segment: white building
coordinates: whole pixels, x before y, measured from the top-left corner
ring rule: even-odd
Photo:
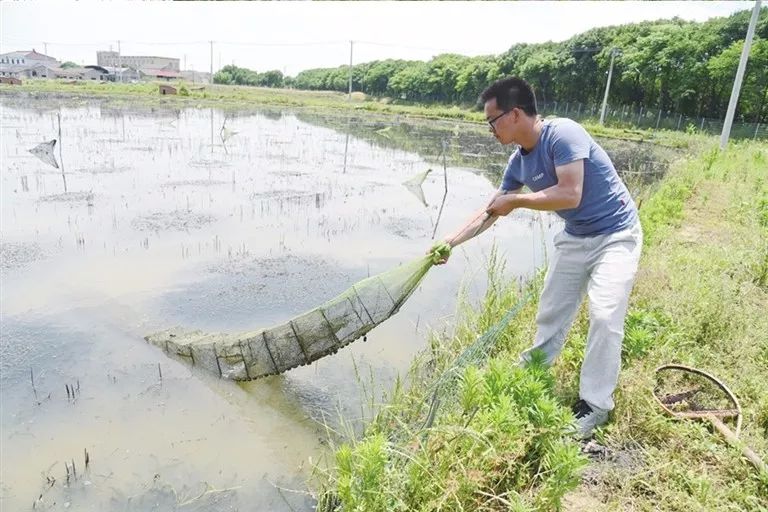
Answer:
[[[56,62],[52,65],[47,65],[38,63],[32,64],[12,64],[0,63],[0,76],[19,78],[57,78],[54,70],[59,69]]]
[[[54,58],[37,52],[34,49],[30,51],[18,51],[2,54],[0,54],[0,65],[20,66],[31,67],[39,64],[50,67],[59,67],[60,63]]]
[[[135,56],[121,55],[117,52],[111,51],[97,51],[97,65],[104,67],[127,67],[135,69],[158,69],[179,72],[181,67],[179,65],[180,61],[178,58],[171,58],[155,56]]]
[[[85,67],[104,69],[108,74],[107,80],[115,82],[135,82],[141,79],[140,73],[134,69],[126,67],[121,68],[110,66],[87,66]]]

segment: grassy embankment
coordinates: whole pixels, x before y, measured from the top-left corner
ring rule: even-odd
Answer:
[[[490,264],[488,293],[479,305],[462,304],[453,333],[433,333],[429,350],[416,361],[406,381],[397,384],[361,438],[338,445],[328,471],[318,469],[322,488],[320,510],[370,511],[417,510],[620,510],[766,510],[768,506],[768,475],[761,475],[704,423],[666,418],[652,399],[655,367],[673,361],[710,371],[726,382],[740,399],[744,413],[743,441],[768,460],[768,175],[768,144],[737,143],[721,154],[710,139],[710,147],[675,163],[669,174],[646,195],[640,212],[645,231],[644,253],[626,324],[622,373],[611,422],[596,435],[605,452],[593,461],[579,453],[579,446],[568,438],[569,405],[577,399],[578,377],[588,325],[586,309],[581,310],[557,363],[550,371],[517,369],[518,353],[529,344],[535,330],[536,299],[526,305],[496,346],[495,352],[484,367],[465,370],[454,400],[444,402],[431,428],[422,428],[428,413],[430,386],[461,352],[521,298],[517,285],[503,281],[498,260]],[[542,278],[530,285],[537,292]]]
[[[42,97],[51,96],[59,99],[100,98],[109,99],[110,104],[177,107],[211,107],[227,110],[247,110],[262,107],[297,108],[325,113],[334,110],[346,113],[358,113],[362,115],[401,115],[413,118],[452,120],[476,123],[484,131],[487,127],[483,113],[468,106],[426,105],[372,98],[358,92],[353,93],[350,101],[347,94],[328,91],[307,91],[239,86],[207,85],[171,82],[181,93],[177,95],[159,95],[158,83],[145,82],[133,84],[98,82],[51,80],[25,80],[21,86],[0,85],[0,94],[13,94],[24,93]],[[638,141],[650,141],[674,147],[686,147],[690,138],[680,132],[621,129],[603,127],[585,120],[584,125],[596,136]]]

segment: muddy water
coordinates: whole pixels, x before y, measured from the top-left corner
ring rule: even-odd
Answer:
[[[290,112],[259,112],[226,119],[224,112],[208,109],[142,111],[101,107],[93,103],[64,107],[34,99],[23,105],[2,98],[2,335],[1,339],[2,443],[0,506],[3,510],[43,510],[140,510],[149,503],[182,503],[204,510],[309,510],[313,500],[304,493],[312,464],[327,455],[325,421],[334,428],[342,417],[354,426],[367,414],[360,379],[380,394],[424,346],[428,329],[449,329],[462,282],[475,297],[484,290],[484,259],[495,241],[506,255],[510,277],[529,276],[544,260],[544,249],[556,223],[550,218],[522,212],[497,224],[489,234],[457,251],[448,265],[434,269],[400,313],[359,342],[308,367],[242,386],[195,373],[145,343],[141,336],[174,325],[229,332],[268,327],[320,304],[361,279],[422,255],[429,246],[444,190],[440,143],[436,140],[432,158],[337,129]],[[449,191],[437,235],[452,229],[488,196],[497,185],[484,169],[448,164]],[[27,151],[39,143],[58,137],[58,114],[61,120],[61,144],[55,151],[60,169],[50,167]],[[429,167],[434,169],[423,184],[423,200],[401,184]],[[488,157],[501,167],[506,158],[503,148],[488,140]],[[461,150],[462,138],[447,127],[446,133],[464,154],[477,151],[474,137]],[[208,487],[230,491],[190,501]]]

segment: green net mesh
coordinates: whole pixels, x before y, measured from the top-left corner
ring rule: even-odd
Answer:
[[[430,254],[388,271],[361,281],[328,302],[274,327],[239,334],[209,333],[177,327],[147,336],[148,342],[161,348],[169,355],[190,365],[204,369],[224,378],[236,380],[251,380],[270,375],[278,374],[299,366],[308,364],[324,356],[335,353],[341,348],[358,339],[399,311],[432,266],[450,253],[450,246],[444,242],[434,246]]]
[[[489,357],[494,347],[511,322],[528,302],[533,295],[530,291],[515,304],[511,309],[475,341],[464,349],[448,368],[438,378],[430,391],[430,406],[428,416],[422,428],[430,428],[433,424],[439,409],[442,404],[456,397],[457,387],[461,376],[468,366],[482,366]]]

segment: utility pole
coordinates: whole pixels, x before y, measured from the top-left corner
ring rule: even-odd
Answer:
[[[43,42],[44,48],[44,54],[47,55],[48,55],[47,47],[47,43],[45,42]]]
[[[349,85],[348,100],[352,101],[351,100],[352,86],[352,77],[353,55],[353,42],[354,41],[350,40],[350,51],[349,74]]]
[[[761,0],[756,0],[752,13],[740,60],[738,66],[722,131],[720,141],[720,150],[725,149],[728,142],[742,83],[743,78],[751,47],[756,24],[760,12]]]
[[[122,75],[121,54],[121,44],[120,40],[117,41],[118,45],[118,65],[120,82],[122,83]]]
[[[604,126],[604,123],[610,86],[611,82],[615,56],[617,55],[618,49],[614,47],[611,51],[611,59],[605,92],[601,112],[599,124]]]
[[[210,44],[210,73],[209,82],[212,86],[213,82],[213,42],[211,39]]]

